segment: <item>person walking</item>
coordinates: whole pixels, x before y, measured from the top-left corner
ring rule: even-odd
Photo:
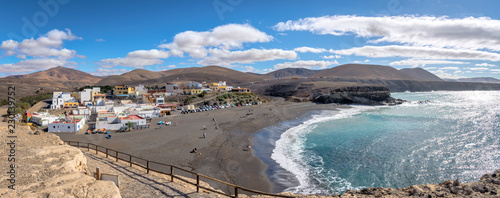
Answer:
[[[206,132],[204,132],[203,135],[204,139],[206,139]]]

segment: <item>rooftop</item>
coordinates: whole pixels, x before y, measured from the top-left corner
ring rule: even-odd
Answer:
[[[120,117],[121,120],[137,120],[144,119],[143,117],[136,115],[129,115],[126,117]]]

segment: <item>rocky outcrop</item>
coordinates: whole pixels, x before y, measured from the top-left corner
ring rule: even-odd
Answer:
[[[11,176],[2,173],[0,180],[0,197],[98,197],[121,198],[120,193],[115,184],[110,181],[98,181],[93,178],[91,173],[87,170],[86,159],[82,152],[77,148],[66,145],[55,135],[47,133],[36,135],[30,135],[30,129],[26,126],[16,126],[16,136],[15,181],[15,191],[7,187],[11,184],[7,179]],[[0,172],[8,173],[10,164],[3,164],[7,162],[8,149],[1,149],[0,154],[1,161]],[[0,139],[7,142],[7,130],[4,128],[0,130]],[[7,144],[3,141],[2,146]]]
[[[322,103],[356,104],[373,105],[395,104],[399,104],[403,102],[402,100],[398,100],[391,97],[389,89],[382,85],[365,84],[349,82],[338,82],[318,81],[312,82],[290,81],[285,81],[285,80],[278,83],[274,83],[268,86],[263,86],[260,94],[268,95],[272,96],[283,97],[291,101],[301,102],[304,101],[310,101]],[[258,87],[255,91],[259,91]]]
[[[457,180],[453,181],[447,180],[439,184],[416,185],[400,189],[386,188],[368,188],[361,190],[347,191],[339,197],[500,197],[500,169],[491,174],[486,174],[481,177],[480,181],[462,184]]]
[[[351,86],[349,87],[345,87],[330,89],[332,88],[324,88],[319,90],[315,90],[311,100],[315,102],[328,103],[353,104],[376,105],[382,105],[387,104],[391,105],[398,104],[402,104],[403,100],[391,98],[390,92],[386,87],[380,86]]]

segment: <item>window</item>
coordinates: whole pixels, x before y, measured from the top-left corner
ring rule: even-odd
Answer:
[[[52,127],[55,128],[55,126]]]
[[[68,126],[68,129],[70,129],[70,126]]]

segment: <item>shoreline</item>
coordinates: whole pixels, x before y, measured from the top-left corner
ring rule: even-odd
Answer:
[[[253,146],[253,137],[260,131],[268,127],[277,125],[285,121],[293,121],[313,111],[326,110],[336,110],[345,106],[341,106],[333,104],[320,104],[309,102],[297,103],[285,101],[281,98],[273,98],[271,102],[260,105],[237,107],[183,115],[179,114],[161,118],[152,118],[150,129],[134,130],[130,132],[118,133],[112,132],[112,139],[107,139],[101,134],[85,135],[81,132],[77,134],[57,134],[62,140],[89,142],[155,161],[177,165],[208,176],[251,189],[268,192],[273,192],[274,186],[266,173],[268,166],[258,157],[254,153],[254,149],[247,151],[247,145]],[[213,187],[230,193],[233,189],[207,182]],[[173,125],[159,127],[156,123],[161,120],[171,121]],[[198,153],[189,153],[196,147]],[[206,138],[203,138],[203,133],[206,133]],[[204,126],[208,129],[203,130]],[[217,122],[213,121],[214,117]]]

